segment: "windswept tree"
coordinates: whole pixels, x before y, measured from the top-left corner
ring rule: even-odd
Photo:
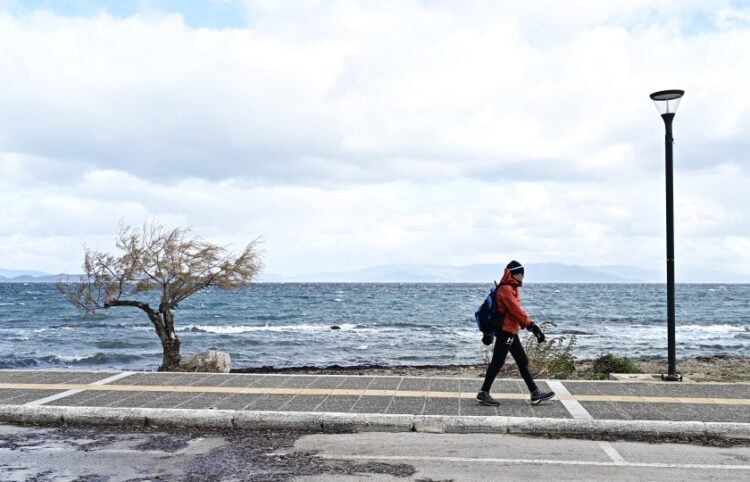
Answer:
[[[175,332],[174,311],[182,301],[199,291],[213,286],[223,290],[230,290],[249,285],[262,268],[256,241],[249,243],[241,254],[234,256],[223,247],[210,243],[192,235],[190,229],[168,229],[156,222],[148,222],[139,229],[128,226],[122,227],[116,243],[119,254],[109,254],[85,249],[84,272],[79,284],[58,282],[58,288],[69,302],[86,313],[93,313],[100,309],[123,306],[139,308],[148,316],[162,344],[163,358],[159,371],[179,371],[180,353],[180,342]],[[159,297],[159,306],[152,306],[154,298]]]

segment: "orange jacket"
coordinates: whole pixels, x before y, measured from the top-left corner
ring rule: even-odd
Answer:
[[[523,328],[527,328],[532,322],[530,318],[520,305],[520,297],[518,291],[519,282],[513,278],[509,270],[506,268],[499,287],[496,291],[495,296],[496,305],[499,313],[505,313],[502,330],[509,333],[516,334]]]

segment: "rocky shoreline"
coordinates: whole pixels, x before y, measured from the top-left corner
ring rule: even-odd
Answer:
[[[434,365],[392,366],[370,365],[350,366],[332,365],[324,367],[307,366],[278,368],[269,366],[253,368],[234,368],[231,373],[304,374],[337,375],[422,376],[430,377],[479,378],[484,376],[485,364],[474,365]],[[750,382],[750,356],[712,355],[677,360],[677,372],[694,382]],[[640,367],[640,373],[649,374],[667,374],[667,361],[662,359],[644,357],[633,359]],[[596,374],[592,368],[594,360],[575,360],[575,374],[567,379],[601,379],[601,374]],[[510,357],[498,376],[505,378],[518,376],[518,372]]]

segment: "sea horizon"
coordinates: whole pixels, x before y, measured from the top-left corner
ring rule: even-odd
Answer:
[[[181,339],[183,356],[214,349],[230,353],[233,367],[359,366],[473,365],[485,362],[485,353],[473,314],[492,284],[486,283],[260,283],[230,293],[209,289],[185,300],[175,312],[177,336]],[[161,345],[146,316],[136,308],[116,307],[86,317],[63,299],[54,284],[0,283],[0,369],[84,369],[155,370],[161,362]],[[657,284],[529,284],[521,289],[522,305],[537,323],[550,322],[548,337],[577,338],[572,352],[577,359],[592,359],[607,353],[633,358],[666,356],[666,286]],[[679,357],[750,354],[750,284],[677,284],[677,349]]]

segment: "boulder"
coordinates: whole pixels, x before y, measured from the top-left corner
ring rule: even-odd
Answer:
[[[181,371],[190,372],[225,373],[229,373],[231,361],[228,353],[212,350],[190,356],[182,357],[179,364]]]

